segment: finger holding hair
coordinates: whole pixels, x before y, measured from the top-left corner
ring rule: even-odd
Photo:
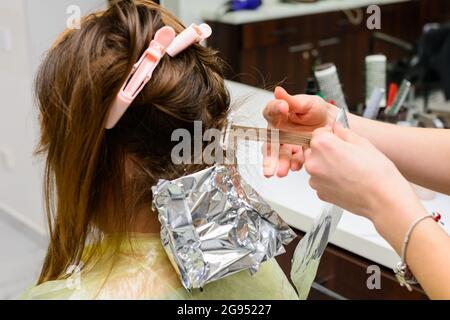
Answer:
[[[333,133],[342,140],[354,144],[360,144],[365,142],[366,140],[362,137],[352,131],[351,129],[345,128],[339,123],[335,123],[333,127]]]
[[[318,96],[302,94],[296,95],[290,95],[283,87],[277,87],[275,90],[275,98],[283,100],[287,102],[289,109],[289,119],[291,122],[310,127],[322,125],[323,119],[327,117],[328,103]]]
[[[263,112],[263,117],[267,120],[268,124],[268,128],[279,128],[280,124],[285,122],[288,120],[289,112],[289,107],[285,100],[277,99],[269,102]]]
[[[265,177],[269,178],[275,175],[276,171],[278,167],[279,153],[280,145],[277,143],[270,143],[266,142],[263,146],[263,172]]]
[[[290,170],[293,171],[300,171],[302,168],[305,160],[304,156],[304,152],[303,147],[296,146],[292,146],[292,153],[291,166]]]
[[[286,144],[282,144],[280,148],[279,163],[278,162],[277,176],[281,178],[287,176],[291,167],[291,162],[293,154],[292,147],[291,145]]]

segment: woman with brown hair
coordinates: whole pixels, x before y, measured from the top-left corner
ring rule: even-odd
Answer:
[[[184,28],[172,15],[156,4],[147,0],[123,0],[111,5],[108,10],[84,17],[80,30],[66,30],[49,51],[38,73],[36,85],[37,98],[40,111],[41,137],[39,153],[46,155],[45,187],[46,205],[50,230],[50,242],[38,285],[25,293],[22,298],[37,299],[103,299],[116,298],[139,299],[258,299],[296,299],[296,294],[274,259],[264,263],[253,278],[245,271],[206,286],[203,292],[188,293],[182,286],[162,247],[159,237],[160,226],[156,214],[151,208],[152,195],[151,188],[160,179],[171,179],[203,169],[201,165],[174,165],[171,160],[171,151],[175,144],[170,138],[174,129],[183,128],[193,132],[195,120],[202,121],[203,130],[222,127],[229,109],[230,99],[224,84],[220,60],[214,51],[195,44],[173,58],[164,55],[150,80],[112,130],[106,130],[110,108],[128,75],[160,28],[170,26],[179,34]]]

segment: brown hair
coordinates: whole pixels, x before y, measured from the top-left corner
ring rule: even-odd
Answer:
[[[151,187],[159,178],[170,179],[200,168],[173,165],[170,157],[171,150],[176,143],[171,141],[171,133],[178,128],[184,128],[193,133],[193,120],[203,121],[203,130],[221,127],[229,107],[229,96],[224,84],[221,61],[215,51],[196,44],[173,59],[165,55],[149,82],[113,130],[104,130],[109,107],[133,66],[147,47],[157,30],[165,25],[172,26],[178,33],[184,28],[178,20],[158,5],[148,0],[124,0],[113,3],[108,10],[85,17],[79,30],[65,30],[48,53],[38,72],[36,83],[36,93],[40,110],[41,136],[39,152],[46,153],[45,192],[46,208],[50,233],[50,242],[40,278],[39,283],[63,277],[67,267],[85,260],[87,242],[93,243],[93,249],[98,244],[104,231],[130,232],[136,220],[135,212],[151,205]]]

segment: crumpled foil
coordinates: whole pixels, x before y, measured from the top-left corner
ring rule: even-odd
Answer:
[[[206,284],[243,270],[248,270],[253,274],[257,271],[261,263],[285,252],[283,245],[290,243],[297,235],[239,174],[235,166],[216,165],[202,171],[170,181],[161,180],[153,188],[153,206],[158,212],[158,216],[161,223],[161,240],[170,260],[180,276],[183,286],[188,290],[202,288]]]

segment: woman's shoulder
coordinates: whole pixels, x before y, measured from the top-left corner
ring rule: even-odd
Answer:
[[[74,299],[81,300],[104,299],[162,299],[169,297],[177,296],[176,292],[181,291],[181,284],[168,259],[165,254],[160,242],[149,236],[134,236],[131,242],[124,242],[120,249],[111,254],[112,250],[106,250],[110,244],[109,240],[102,243],[103,255],[81,270],[74,270],[67,279],[51,280],[26,290],[19,298],[24,299]]]
[[[70,277],[66,279],[49,281],[28,289],[18,299],[43,300],[93,300],[98,299],[102,300],[119,299],[151,299],[184,298],[181,285],[176,274],[169,263],[162,261],[153,260],[146,261],[142,259],[129,256],[124,257],[115,257],[114,263],[100,263],[93,268],[82,272],[79,277]]]
[[[131,246],[125,246],[118,252],[111,256],[105,256],[92,267],[73,274],[66,279],[51,281],[46,282],[26,291],[20,298],[25,299],[75,299],[80,300],[103,299],[298,299],[295,291],[276,261],[272,259],[262,264],[256,274],[252,275],[247,269],[206,285],[203,291],[195,290],[191,294],[183,288],[178,275],[167,256],[159,240],[141,238]]]
[[[270,259],[260,265],[259,269],[255,274],[251,275],[249,271],[245,270],[206,285],[202,292],[196,290],[192,295],[193,299],[247,300],[296,300],[298,297],[294,289],[275,259]]]
[[[262,264],[258,272],[252,276],[248,271],[242,271],[206,285],[203,291],[195,290],[190,294],[182,287],[177,275],[172,266],[166,261],[146,266],[141,263],[133,263],[127,266],[123,264],[117,266],[106,276],[97,270],[93,273],[88,274],[78,280],[73,278],[62,280],[50,281],[29,289],[23,293],[20,299],[45,300],[67,300],[71,299],[80,300],[103,299],[188,299],[200,300],[205,299],[246,299],[250,300],[263,299],[298,299],[295,291],[280,268],[275,260],[270,260]]]
[[[88,288],[83,288],[73,283],[68,279],[63,280],[59,280],[49,281],[30,288],[25,291],[20,295],[18,299],[23,300],[89,300],[94,297],[86,290]]]

